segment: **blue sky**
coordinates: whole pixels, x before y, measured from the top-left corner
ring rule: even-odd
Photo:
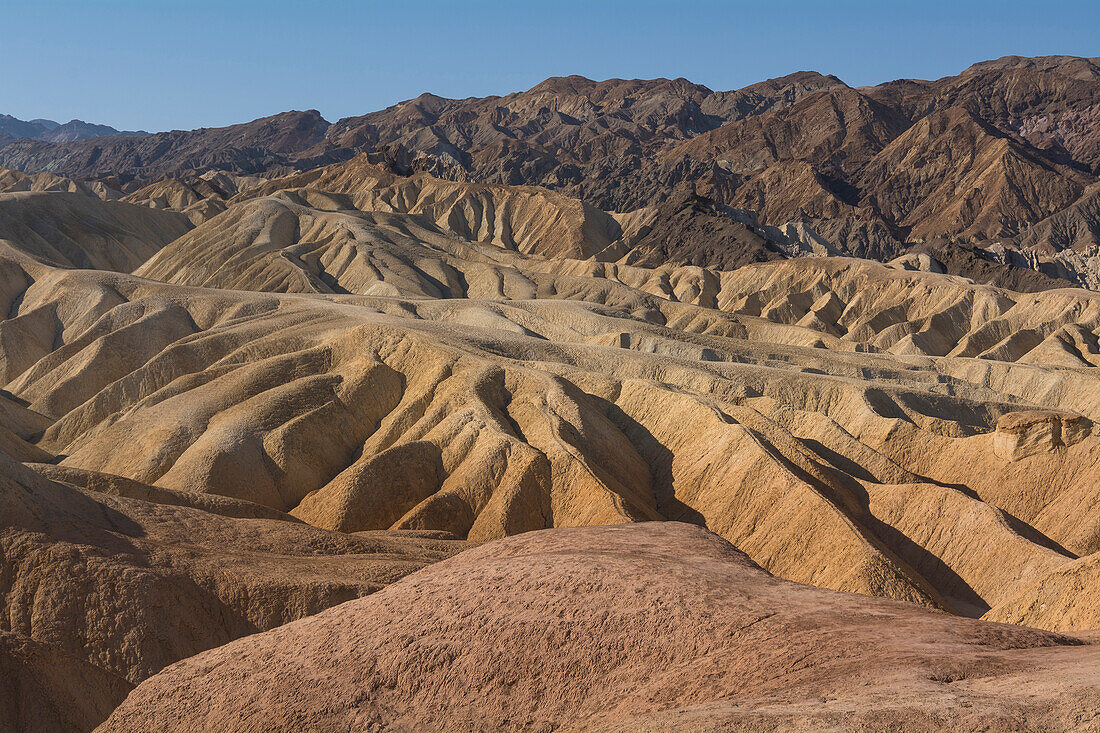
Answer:
[[[0,40],[7,63],[0,77],[0,112],[23,118],[83,119],[127,129],[165,130],[231,124],[290,109],[319,109],[328,120],[379,109],[427,90],[448,97],[483,96],[525,89],[552,75],[580,74],[593,78],[685,77],[715,89],[730,89],[805,68],[835,74],[855,86],[903,77],[936,78],[958,72],[974,61],[1006,55],[1068,54],[1100,57],[1100,0],[1035,3],[971,1],[888,2],[791,0],[651,2],[493,2],[474,0],[459,2],[228,0],[0,0]]]

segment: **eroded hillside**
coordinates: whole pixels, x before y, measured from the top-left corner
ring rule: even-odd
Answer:
[[[924,249],[885,263],[845,256],[823,241],[806,251],[794,236],[695,194],[618,214],[546,188],[405,175],[375,155],[281,176],[208,175],[161,181],[129,193],[55,176],[5,173],[0,214],[0,663],[13,693],[0,714],[13,728],[90,730],[136,688],[105,729],[130,730],[168,714],[177,727],[266,725],[252,698],[287,693],[267,677],[225,699],[223,674],[259,678],[250,666],[258,654],[288,668],[313,664],[333,622],[361,640],[366,658],[334,653],[340,700],[393,674],[431,695],[439,715],[496,716],[446,691],[435,663],[390,650],[413,631],[401,617],[454,629],[484,601],[515,622],[521,606],[541,629],[548,609],[498,591],[443,609],[432,594],[452,583],[495,589],[541,572],[543,552],[569,559],[530,587],[537,597],[596,609],[601,597],[621,614],[624,589],[609,581],[581,588],[576,579],[601,562],[633,567],[632,541],[662,555],[668,593],[682,599],[706,592],[716,634],[690,642],[731,654],[720,629],[786,614],[762,625],[785,640],[751,637],[750,653],[774,664],[745,667],[747,717],[720,705],[695,720],[781,725],[789,720],[911,722],[901,689],[923,696],[918,714],[940,721],[946,708],[937,686],[976,676],[996,679],[968,690],[974,730],[1029,713],[1014,689],[1029,680],[1046,685],[1035,725],[1081,725],[1096,684],[1073,675],[1096,659],[1076,635],[1100,627],[1100,383],[1100,293],[1048,283],[1027,294],[951,275]],[[602,720],[609,727],[666,726],[675,710],[729,699],[716,677],[687,690],[676,675],[653,687],[649,706],[622,706]],[[801,708],[821,697],[859,698],[843,664],[857,649],[859,670],[902,669],[881,713]],[[895,619],[907,641],[867,648],[850,615]],[[531,722],[592,716],[580,701],[547,708],[535,685],[522,705]],[[635,646],[626,645],[609,696],[640,685]],[[307,694],[297,700],[301,725],[347,726]],[[379,697],[367,718],[381,725],[428,719]],[[998,143],[987,180],[1007,186],[1019,144]],[[965,135],[997,135],[950,106],[935,123]],[[581,530],[507,539],[537,530],[668,521],[703,526]],[[729,105],[796,110],[818,91],[801,88],[783,105],[747,95]],[[779,678],[794,679],[805,701],[769,708]],[[714,594],[734,587],[755,599],[732,617]],[[214,696],[221,702],[199,721],[177,709]],[[692,556],[711,568],[694,579],[679,576]],[[625,560],[593,559],[608,541]],[[982,209],[976,225],[1005,216],[1001,209]],[[949,634],[934,661],[924,643]],[[603,622],[585,619],[576,633],[593,635]],[[419,569],[486,542],[443,567]],[[818,608],[830,627],[807,631]],[[500,627],[510,645],[524,630]],[[875,153],[891,161],[896,140]],[[818,659],[804,645],[835,650]],[[461,664],[480,664],[471,646]]]
[[[152,256],[133,276],[10,260],[3,296],[11,316],[0,325],[7,394],[35,431],[8,430],[13,452],[170,489],[226,496],[261,504],[329,530],[440,529],[477,542],[539,528],[662,519],[693,520],[717,532],[777,576],[831,588],[899,598],[974,616],[992,612],[1100,546],[1094,467],[1098,462],[1100,402],[1095,389],[1100,296],[1077,289],[1022,295],[952,277],[839,258],[786,260],[722,271],[689,267],[643,268],[593,260],[612,223],[550,194],[440,182],[441,191],[404,179],[360,194],[304,187],[244,198]]]

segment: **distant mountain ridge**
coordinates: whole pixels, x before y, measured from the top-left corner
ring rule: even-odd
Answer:
[[[804,70],[732,91],[716,91],[682,78],[591,80],[580,76],[552,77],[524,92],[478,98],[448,99],[427,93],[385,109],[328,123],[316,110],[292,111],[229,127],[61,141],[63,125],[30,138],[0,142],[0,166],[26,172],[45,171],[79,180],[102,180],[127,194],[168,177],[182,179],[214,172],[248,176],[283,176],[345,161],[365,152],[383,157],[399,173],[425,172],[447,180],[545,187],[611,212],[663,206],[679,223],[654,242],[650,259],[677,251],[696,265],[712,256],[729,264],[714,247],[680,246],[687,234],[728,228],[714,218],[714,211],[739,210],[760,226],[779,228],[803,250],[844,253],[887,261],[913,247],[938,242],[984,250],[993,244],[1026,249],[1049,261],[1049,274],[1100,287],[1100,212],[1095,203],[1100,177],[1100,57],[1006,57],[974,64],[957,75],[934,80],[903,79],[854,89],[835,76]],[[756,247],[733,228],[723,235],[733,248]],[[688,205],[694,195],[712,203]]]
[[[0,144],[23,138],[58,143],[65,143],[96,138],[117,136],[136,137],[148,135],[146,131],[121,131],[107,125],[90,123],[75,119],[63,124],[49,119],[20,120],[10,115],[0,115]]]
[[[320,142],[330,126],[315,109],[303,112],[292,111],[232,126],[184,131],[177,130],[129,137],[118,136],[86,139],[65,143],[50,142],[42,139],[23,139],[5,144],[0,141],[0,156],[8,163],[0,165],[25,172],[47,171],[74,178],[85,179],[114,177],[123,183],[134,181],[155,181],[167,175],[177,175],[215,170],[251,174],[265,172],[288,173],[296,169],[290,164],[299,153]]]

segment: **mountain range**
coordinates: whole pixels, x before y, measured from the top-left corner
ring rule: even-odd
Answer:
[[[145,131],[120,131],[110,126],[90,123],[75,119],[63,124],[47,119],[38,119],[23,121],[8,115],[0,115],[0,143],[21,139],[28,139],[64,143],[95,138],[119,136],[136,137],[147,135]]]
[[[753,226],[781,229],[803,247],[889,260],[917,245],[941,251],[948,242],[982,259],[1034,269],[1087,286],[1098,285],[1100,164],[1100,66],[1097,59],[1062,57],[1025,58],[1012,56],[973,65],[958,75],[933,81],[901,80],[852,89],[835,76],[803,71],[724,93],[681,79],[591,81],[582,77],[551,78],[523,93],[456,100],[426,94],[386,109],[328,124],[317,111],[289,112],[231,127],[76,140],[23,139],[0,146],[0,165],[25,172],[46,171],[71,178],[101,180],[126,192],[166,177],[185,179],[214,171],[240,175],[279,176],[345,160],[364,152],[380,155],[402,174],[422,171],[448,180],[546,187],[608,211],[625,212],[699,196],[710,213],[725,207]],[[944,254],[946,264],[960,260]]]

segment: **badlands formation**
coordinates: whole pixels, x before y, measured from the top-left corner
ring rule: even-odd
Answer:
[[[206,170],[136,179],[0,171],[0,730],[26,730],[700,730],[1098,730],[1100,722],[1100,294],[992,254],[969,239],[890,250],[871,236],[881,221],[822,210],[869,258],[850,257],[793,225],[781,231],[702,191],[679,191],[619,212],[586,189],[438,177],[371,150],[294,166],[289,153],[333,138],[308,114],[290,124],[239,126],[281,151],[278,165]],[[975,126],[974,114],[930,109],[857,175],[922,199],[899,175]],[[754,119],[852,89],[802,76],[779,92],[766,85],[723,103]],[[997,207],[943,203],[970,236],[989,230],[1011,201],[998,194]],[[241,161],[210,150],[226,129],[177,134],[175,151],[189,160]],[[778,161],[752,180],[761,209],[777,201],[799,166]],[[760,121],[682,142],[693,150],[773,129]],[[892,221],[926,222],[902,194],[875,204]],[[1087,173],[1068,164],[1045,167],[1050,197]],[[1047,67],[1004,61],[968,74],[1043,75]],[[342,142],[389,134],[380,120],[343,128]],[[993,158],[1018,173],[1024,142],[1011,141]],[[1086,94],[1095,64],[1059,62],[1060,75],[1074,69]],[[949,273],[948,259],[986,274],[979,281]],[[106,139],[118,152],[151,143],[137,137]],[[19,149],[64,144],[70,156],[92,144],[29,141]],[[1066,148],[1089,156],[1089,141],[1063,135]],[[911,107],[926,92],[894,90]]]

